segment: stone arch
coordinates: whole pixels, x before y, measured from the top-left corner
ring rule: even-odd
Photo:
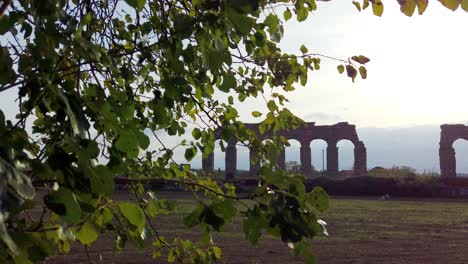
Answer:
[[[466,167],[467,159],[468,155],[465,154],[467,154],[468,146],[468,140],[464,138],[459,138],[452,143],[452,146],[455,152],[455,172],[458,177],[461,173],[467,173],[468,171]]]
[[[344,170],[348,170],[354,168],[354,163],[355,157],[354,149],[355,147],[354,142],[348,139],[341,139],[337,142],[338,154],[338,169],[339,171]],[[344,165],[344,160],[347,158],[351,158],[352,162],[348,164]],[[348,156],[348,154],[352,154]]]
[[[342,122],[332,125],[320,126],[316,126],[314,122],[307,122],[297,128],[277,131],[267,131],[261,135],[259,132],[259,124],[244,124],[246,128],[254,131],[264,140],[268,140],[273,134],[283,136],[288,139],[294,139],[299,141],[301,146],[300,150],[301,172],[307,176],[311,176],[312,171],[311,160],[311,150],[310,145],[312,140],[317,139],[324,139],[327,143],[327,172],[335,175],[338,171],[338,153],[337,142],[342,139],[349,139],[354,143],[355,147],[354,151],[355,153],[355,174],[359,175],[366,172],[366,149],[363,142],[359,140],[355,126],[351,125],[346,122]],[[228,179],[235,175],[237,167],[237,152],[235,139],[227,144],[225,160],[226,175]],[[213,153],[203,159],[202,166],[205,171],[209,171],[214,169],[214,155]],[[279,168],[285,169],[285,150],[280,153],[277,163]],[[253,164],[250,162],[250,174],[255,175],[258,170],[259,164]],[[222,127],[215,131],[216,139],[219,139],[222,131]],[[249,152],[251,157],[253,152]]]
[[[326,166],[327,161],[326,158],[326,152],[328,145],[327,141],[324,139],[320,138],[316,138],[311,141],[309,145],[311,149],[311,162],[312,164],[318,171],[325,172],[327,167]]]
[[[293,138],[289,138],[291,139],[288,139],[288,144],[289,142],[290,146],[287,146],[284,151],[285,153],[285,164],[287,164],[287,162],[296,161],[301,164],[300,154],[300,150],[301,144],[299,140]]]
[[[223,152],[221,145],[222,143],[224,147],[224,149],[227,145],[226,142],[221,141],[223,140],[216,140],[214,143],[214,149],[212,154],[213,158],[213,169],[216,170],[220,169],[224,171],[225,171],[225,155],[226,157],[225,149],[224,150]]]
[[[451,125],[445,124],[441,126],[441,132],[439,146],[439,159],[440,163],[441,177],[448,178],[452,178],[456,177],[456,163],[455,150],[453,146],[454,142],[459,139],[463,139],[468,140],[468,127],[462,124],[455,124]]]
[[[237,170],[241,175],[246,175],[244,174],[246,173],[242,174],[240,172],[241,171],[249,171],[250,169],[250,159],[251,161],[250,154],[250,150],[248,146],[245,145],[249,143],[247,141],[246,144],[239,143],[238,142],[236,146],[237,156],[236,168]]]

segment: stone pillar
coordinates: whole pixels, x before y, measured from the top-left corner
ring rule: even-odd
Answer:
[[[235,177],[236,173],[237,159],[237,155],[236,142],[229,142],[227,148],[226,146],[225,159],[225,167],[226,179],[231,179]]]
[[[260,161],[257,161],[255,164],[252,162],[253,158],[253,154],[254,154],[252,150],[250,150],[249,153],[249,158],[250,164],[249,171],[249,175],[253,177],[257,177],[261,166],[260,163]]]
[[[214,169],[214,149],[213,152],[209,154],[206,158],[202,158],[202,167],[204,171],[208,173],[208,172],[212,172]]]
[[[312,175],[311,157],[311,153],[310,142],[308,141],[301,141],[300,153],[301,169],[301,173],[307,177],[311,177]]]
[[[441,142],[440,144],[439,153],[440,163],[441,177],[446,178],[452,178],[456,177],[456,165],[455,150],[450,144]]]
[[[366,174],[367,172],[367,155],[366,148],[363,142],[359,141],[360,142],[355,143],[354,154],[354,168],[353,175],[357,176],[361,176]]]
[[[327,152],[327,173],[332,174],[337,174],[338,172],[338,147],[336,146],[337,142],[326,142],[328,143]]]
[[[279,155],[277,163],[280,169],[285,170],[286,168],[285,153],[285,149],[283,148]]]

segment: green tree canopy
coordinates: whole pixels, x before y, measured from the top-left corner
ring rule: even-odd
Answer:
[[[286,54],[278,46],[283,34],[283,22],[291,19],[305,21],[311,12],[318,12],[315,0],[224,0],[161,0],[157,1],[135,0],[71,0],[20,0],[2,2],[0,9],[0,92],[11,90],[17,92],[17,117],[12,120],[5,118],[4,111],[0,111],[0,262],[30,263],[44,259],[58,251],[67,252],[73,240],[89,246],[105,231],[112,234],[118,248],[122,248],[127,241],[141,247],[148,238],[154,241],[156,258],[164,247],[170,250],[168,259],[207,263],[220,258],[220,249],[206,240],[204,252],[195,250],[196,244],[185,241],[163,239],[147,220],[161,212],[174,210],[172,205],[142,187],[141,180],[156,179],[181,186],[195,194],[202,193],[210,200],[200,199],[198,207],[183,220],[187,227],[202,226],[206,235],[213,231],[218,231],[238,214],[242,215],[246,239],[255,244],[265,231],[293,246],[293,253],[313,262],[308,246],[309,240],[322,230],[317,215],[328,208],[327,196],[319,187],[307,193],[301,176],[288,176],[276,166],[277,156],[286,143],[286,139],[274,135],[277,131],[301,126],[303,122],[282,105],[287,99],[284,93],[308,82],[308,71],[319,69],[322,55],[311,53],[306,46],[298,47],[298,54]],[[173,159],[173,151],[160,142],[157,149],[149,149],[150,144],[164,134],[182,137],[191,131],[191,140],[180,140],[188,162],[198,153],[208,156],[214,149],[215,131],[221,127],[224,142],[234,139],[256,151],[252,161],[263,163],[259,175],[261,184],[249,195],[242,197],[235,193],[234,186],[218,184],[207,175],[194,172],[189,166],[177,164]],[[266,113],[252,112],[253,116],[261,119],[261,133],[272,133],[271,141],[263,142],[240,122],[235,105],[250,97],[263,97],[268,108]],[[370,60],[361,54],[338,62],[338,70],[353,79],[368,76],[364,65]],[[124,176],[131,182],[136,201],[130,202],[112,200],[116,177]],[[427,6],[427,0],[400,0],[401,11],[410,16],[417,8],[420,15]],[[360,10],[370,7],[375,15],[382,16],[383,6],[381,0],[365,0],[352,3]],[[466,11],[468,0],[440,0],[444,5],[454,10],[460,6]],[[256,201],[243,207],[237,206],[245,199]],[[41,212],[37,217],[29,217],[32,211]]]

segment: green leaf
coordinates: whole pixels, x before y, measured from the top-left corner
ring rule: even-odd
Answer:
[[[283,16],[285,20],[286,21],[287,21],[292,17],[292,13],[289,8],[288,8],[284,11]]]
[[[321,212],[325,212],[329,207],[329,200],[328,196],[324,190],[320,187],[314,187],[314,189],[310,192],[306,194],[306,203],[315,208],[319,211]]]
[[[123,216],[127,219],[129,223],[136,227],[138,232],[140,233],[143,231],[145,224],[145,219],[143,210],[138,206],[132,203],[128,202],[119,202],[118,205],[119,209]]]
[[[205,208],[201,205],[198,205],[192,212],[185,217],[184,218],[183,222],[185,226],[190,228],[195,226],[199,224],[200,222],[201,215],[204,209]]]
[[[185,150],[185,158],[187,161],[191,161],[195,156],[197,152],[197,149],[194,147],[192,147]]]
[[[106,166],[102,165],[99,165],[92,169],[91,168],[92,174],[90,177],[91,189],[95,194],[101,194],[110,197],[114,190],[114,183],[113,178],[111,172]]]
[[[345,68],[344,67],[343,65],[338,65],[337,68],[338,71],[341,75],[343,73]]]
[[[381,0],[374,0],[373,4],[372,2],[372,7],[374,15],[381,17],[383,13],[384,9],[384,6]]]
[[[3,14],[5,15],[0,16],[0,35],[2,35],[9,31],[14,25],[14,21],[10,16]]]
[[[347,75],[348,77],[352,78],[353,83],[357,75],[357,70],[351,65],[346,65],[346,69]]]
[[[126,3],[130,6],[134,8],[138,11],[140,11],[144,8],[146,1],[147,0],[125,0]]]
[[[115,144],[115,147],[121,151],[127,153],[127,155],[131,158],[136,158],[138,155],[139,151],[138,140],[134,133],[130,130],[128,129],[124,129],[120,131],[119,136]]]
[[[24,54],[21,54],[18,63],[18,72],[23,73],[24,73],[31,69],[30,68],[32,65],[31,58],[28,56]]]
[[[257,111],[253,111],[252,114],[252,116],[257,117],[259,117],[263,114],[261,112]]]
[[[229,92],[230,89],[236,88],[237,84],[237,82],[234,75],[230,73],[227,73],[227,74],[223,76],[223,81],[219,88],[221,91],[225,92]]]
[[[461,0],[439,0],[439,2],[441,2],[444,6],[453,11],[455,11],[458,7],[460,4]]]
[[[361,6],[359,2],[354,1],[352,2],[354,6],[359,10],[357,11],[361,11]]]
[[[150,144],[150,140],[148,136],[143,132],[139,131],[137,131],[138,138],[138,142],[141,149],[146,149],[148,148]]]
[[[9,83],[14,81],[15,79],[15,73],[12,68],[12,64],[13,62],[10,56],[9,52],[10,51],[6,48],[1,47],[0,50],[0,85]]]
[[[227,8],[226,11],[226,15],[234,26],[237,31],[243,35],[249,34],[255,24],[255,19],[243,14],[241,14],[235,10],[231,8]]]
[[[72,224],[76,224],[79,223],[81,216],[81,209],[75,196],[69,189],[60,186],[59,190],[50,192],[49,194],[44,197],[44,201],[47,207],[57,214],[64,216],[65,220]]]
[[[359,72],[361,76],[362,79],[366,79],[367,77],[367,70],[364,66],[360,66],[359,68]]]
[[[362,8],[363,10],[367,8],[369,5],[369,0],[363,0],[363,4]]]
[[[419,15],[422,15],[426,9],[428,5],[428,0],[415,0],[418,8],[418,11]],[[467,1],[468,2],[467,0],[462,0],[462,8],[463,6],[463,1]]]
[[[408,16],[412,16],[416,8],[416,4],[415,0],[406,0],[398,3],[400,3],[400,8],[401,12]]]
[[[82,243],[86,245],[89,245],[95,241],[96,241],[99,236],[99,233],[94,224],[89,221],[88,221],[83,224],[79,230],[75,235],[78,240]]]
[[[371,60],[366,57],[362,55],[358,55],[360,56],[352,56],[351,59],[361,64],[365,64]]]
[[[88,13],[87,14],[83,16],[81,23],[84,25],[86,25],[90,23],[92,19],[92,13],[90,12]]]
[[[258,242],[262,234],[262,228],[263,230],[265,223],[266,225],[266,219],[263,217],[255,213],[248,214],[248,218],[243,221],[243,229],[245,236],[248,241],[254,245],[256,245]]]
[[[3,242],[14,255],[16,255],[20,254],[19,248],[18,247],[15,242],[11,237],[4,222],[2,221],[0,221],[0,237]]]
[[[461,6],[463,10],[468,12],[468,0],[461,0]],[[424,0],[419,0],[422,1]]]
[[[210,249],[212,250],[214,255],[216,259],[221,259],[222,255],[222,252],[221,248],[217,247],[218,246],[214,246]]]
[[[276,110],[278,110],[278,108],[274,100],[269,100],[267,104],[268,109],[272,112]]]
[[[306,54],[308,51],[308,49],[303,45],[301,45],[300,50],[303,54]]]
[[[199,128],[194,128],[192,132],[192,136],[195,137],[193,138],[197,140],[201,138],[201,132]]]

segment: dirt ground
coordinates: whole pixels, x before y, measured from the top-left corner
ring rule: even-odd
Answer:
[[[400,199],[381,200],[376,197],[357,198],[347,197],[333,197],[330,211],[321,217],[328,223],[329,236],[322,236],[312,242],[312,250],[318,259],[318,263],[468,263],[468,202],[460,200]],[[242,229],[239,218],[232,225],[226,233],[214,235],[214,242],[223,249],[223,259],[219,263],[304,263],[301,259],[292,257],[289,248],[280,241],[264,238],[255,248],[243,239]],[[128,249],[122,252],[113,250],[113,242],[108,238],[102,238],[89,249],[90,259],[95,263],[167,263],[164,259],[153,260],[151,247],[144,250]],[[181,215],[155,221],[161,231],[161,235],[169,236],[179,233],[185,238],[196,238],[196,232],[190,233],[180,225]],[[46,263],[90,263],[82,247],[74,246],[68,255],[51,257]],[[181,201],[185,207],[192,202],[186,194],[174,192],[162,193],[166,198]]]

